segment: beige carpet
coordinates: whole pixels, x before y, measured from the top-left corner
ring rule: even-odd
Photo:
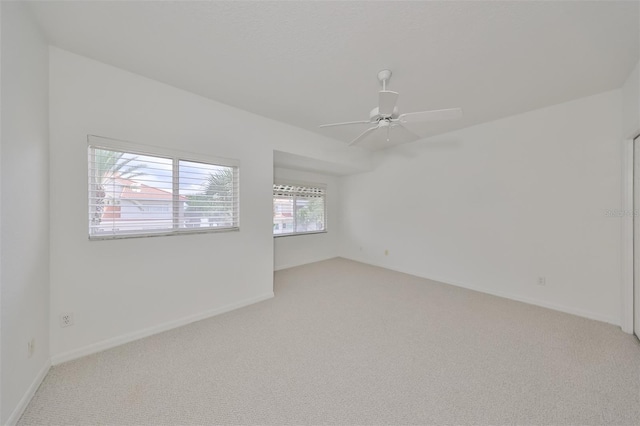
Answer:
[[[628,425],[640,423],[640,343],[617,327],[341,259],[336,259],[277,272],[274,299],[55,367],[50,372],[20,421],[21,425],[151,424],[155,425],[220,424],[606,424]]]

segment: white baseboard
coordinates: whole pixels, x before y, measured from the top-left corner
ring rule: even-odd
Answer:
[[[21,399],[18,404],[5,423],[6,426],[13,426],[17,423],[46,376],[51,366],[51,362],[48,358],[45,363]]]
[[[337,257],[332,255],[332,256],[320,258],[309,261],[302,262],[296,263],[289,263],[282,265],[274,266],[274,271],[278,271],[295,267],[309,264],[328,260],[333,259]]]
[[[171,321],[130,333],[101,341],[76,349],[70,351],[55,355],[51,357],[51,364],[56,365],[109,349],[127,343],[146,337],[179,327],[198,321],[218,315],[256,303],[269,299],[274,297],[274,293],[271,292],[264,295],[244,300],[179,319]]]
[[[620,326],[620,322],[618,318],[613,318],[596,313],[541,300],[517,295],[510,293],[488,289],[475,285],[459,282],[445,278],[420,276],[412,272],[373,263],[361,259],[349,258],[343,255],[343,258],[395,271],[446,284],[500,297],[554,310],[598,321]]]

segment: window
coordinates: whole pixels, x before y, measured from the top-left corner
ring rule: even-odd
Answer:
[[[274,184],[273,189],[273,233],[277,236],[311,233],[326,232],[326,217],[325,198],[326,190],[324,186],[318,185],[309,186],[284,184]]]
[[[152,148],[139,149],[133,146],[103,138],[90,136],[88,154],[89,174],[89,239],[108,239],[141,236],[166,235],[239,229],[238,187],[239,177],[238,165],[228,160],[202,160],[169,152],[151,153]]]

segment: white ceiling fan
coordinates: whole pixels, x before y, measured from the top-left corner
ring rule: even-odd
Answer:
[[[414,141],[420,137],[407,130],[403,124],[409,123],[434,121],[456,119],[462,117],[462,108],[457,108],[445,109],[399,114],[398,109],[396,105],[399,93],[387,90],[387,84],[392,74],[390,70],[383,70],[378,73],[378,79],[382,85],[382,89],[379,93],[379,101],[378,106],[370,111],[369,120],[327,124],[319,126],[321,128],[352,125],[371,124],[373,125],[347,144],[350,146],[359,143],[371,134],[377,131],[386,131],[386,135],[387,141],[390,141],[392,128],[401,127],[412,136]]]

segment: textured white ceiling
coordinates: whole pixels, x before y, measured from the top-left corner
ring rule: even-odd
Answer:
[[[496,2],[492,1],[366,2],[92,2],[32,2],[30,6],[52,44],[242,109],[342,140],[349,141],[365,128],[317,129],[323,123],[368,119],[368,111],[376,105],[379,87],[376,75],[380,69],[389,68],[393,71],[390,89],[400,92],[398,107],[405,112],[461,106],[466,114],[461,121],[413,125],[414,132],[427,136],[620,87],[638,60],[640,48],[639,2]]]
[[[295,170],[315,172],[338,176],[360,173],[366,170],[345,164],[339,164],[281,151],[275,150],[274,149],[273,158],[274,167],[290,169]]]

